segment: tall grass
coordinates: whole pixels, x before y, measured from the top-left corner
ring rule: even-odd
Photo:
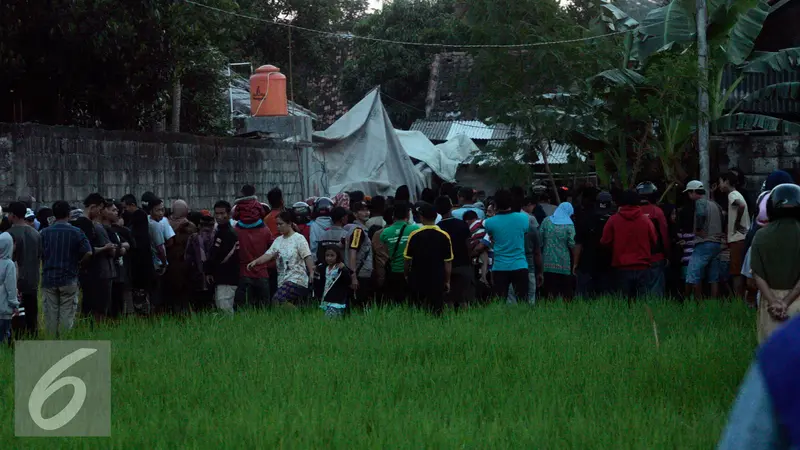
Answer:
[[[13,438],[13,354],[0,350],[0,440],[5,448],[243,448],[491,448],[604,449],[711,448],[717,440],[755,346],[754,317],[741,303],[650,303],[661,343],[657,349],[651,321],[642,303],[629,307],[621,301],[606,300],[571,304],[543,304],[536,307],[494,305],[440,318],[402,309],[376,310],[329,322],[318,312],[245,312],[229,318],[210,314],[187,319],[129,320],[112,328],[75,330],[70,339],[112,339],[112,438]]]

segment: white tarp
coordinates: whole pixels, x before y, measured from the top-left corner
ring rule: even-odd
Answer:
[[[327,195],[335,195],[344,191],[360,190],[369,195],[394,195],[395,190],[402,185],[407,185],[413,198],[416,198],[425,186],[424,178],[404,150],[390,119],[381,101],[378,88],[369,93],[349,111],[327,129],[313,134],[313,141],[323,145],[315,150],[315,159],[323,165],[322,177],[326,178]]]
[[[459,134],[441,144],[435,145],[420,131],[413,131],[395,130],[406,153],[413,158],[422,161],[445,182],[455,182],[456,172],[459,165],[470,159],[473,155],[478,153],[479,149],[470,138],[463,134]]]

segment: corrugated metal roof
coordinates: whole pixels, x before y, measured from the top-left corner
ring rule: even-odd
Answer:
[[[501,124],[488,125],[479,121],[440,121],[420,119],[414,122],[410,128],[411,131],[420,131],[432,141],[446,141],[458,135],[463,134],[474,140],[488,141],[489,140],[504,140],[514,136],[521,137],[522,132],[515,132],[509,125]]]
[[[771,71],[765,74],[747,73],[726,103],[725,107],[730,110],[738,105],[740,101],[753,92],[773,84],[784,82],[800,81],[800,70],[779,72]],[[749,102],[739,105],[738,110],[744,112],[770,114],[800,113],[800,101],[774,98],[755,102]],[[738,78],[736,73],[729,65],[723,72],[722,86],[727,89]]]
[[[460,134],[465,135],[471,139],[485,142],[487,148],[498,148],[502,146],[511,138],[518,138],[517,145],[527,147],[531,143],[530,139],[523,138],[520,130],[514,130],[511,126],[504,124],[487,125],[479,121],[434,121],[421,119],[414,122],[410,128],[411,131],[421,131],[430,141],[446,141]],[[570,145],[552,142],[552,151],[548,156],[548,162],[552,164],[565,164],[569,162],[570,155],[575,155],[585,162],[586,157]],[[487,164],[492,164],[493,158],[489,155],[478,155],[475,160]],[[522,162],[522,152],[517,157],[518,161]],[[538,164],[542,164],[543,160],[540,155]],[[548,145],[543,141],[544,146]]]

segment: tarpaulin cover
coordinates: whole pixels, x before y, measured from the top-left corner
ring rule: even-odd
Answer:
[[[478,153],[479,149],[471,139],[464,134],[460,134],[441,144],[435,145],[420,131],[413,131],[395,130],[406,153],[413,158],[422,161],[429,167],[445,182],[456,182],[456,172],[459,165],[471,159],[473,155]]]
[[[323,144],[315,150],[315,159],[322,164],[329,196],[345,191],[361,190],[368,195],[394,195],[395,190],[402,185],[408,185],[412,197],[416,198],[425,186],[423,175],[414,166],[413,162],[404,149],[387,113],[381,101],[378,88],[369,93],[349,111],[327,129],[313,134],[313,142]]]

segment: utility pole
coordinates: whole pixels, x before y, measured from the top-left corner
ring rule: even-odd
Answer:
[[[707,17],[706,0],[696,0],[696,12],[698,56],[698,64],[700,80],[698,91],[699,118],[698,123],[698,145],[700,176],[700,180],[704,185],[707,195],[710,195],[710,169],[709,146],[709,108],[708,85],[708,47],[706,35]]]

